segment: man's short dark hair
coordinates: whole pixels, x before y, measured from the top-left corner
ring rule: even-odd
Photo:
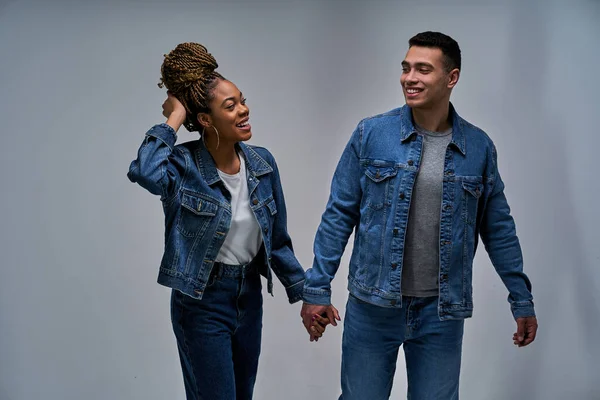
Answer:
[[[411,38],[409,41],[409,48],[413,46],[417,46],[433,48],[439,48],[444,56],[444,65],[447,71],[448,72],[456,68],[461,69],[461,53],[459,45],[454,39],[449,36],[439,32],[426,31],[419,33]]]

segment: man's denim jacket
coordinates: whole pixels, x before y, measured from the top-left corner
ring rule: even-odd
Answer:
[[[343,153],[333,177],[330,196],[315,238],[313,267],[307,271],[303,300],[312,304],[330,305],[330,283],[338,269],[341,257],[351,233],[355,230],[353,249],[349,269],[349,290],[352,295],[367,302],[384,307],[402,307],[401,281],[406,229],[413,190],[421,160],[423,140],[415,131],[410,108],[406,106],[365,119],[359,123]],[[498,172],[496,151],[492,140],[480,129],[462,119],[450,104],[453,138],[447,149],[444,163],[439,244],[440,261],[438,314],[441,320],[466,318],[472,316],[472,267],[479,235],[496,270],[509,292],[508,300],[515,318],[535,315],[529,278],[523,273],[523,258],[513,219],[504,192],[504,185]]]

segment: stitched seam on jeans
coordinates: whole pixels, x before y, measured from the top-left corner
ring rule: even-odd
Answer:
[[[200,399],[200,395],[198,391],[198,384],[196,380],[196,376],[193,358],[190,353],[186,338],[185,331],[181,322],[183,318],[183,314],[184,308],[183,303],[181,303],[180,317],[178,323],[181,329],[183,338],[183,344],[184,350],[189,360],[192,371],[193,382],[195,390],[194,389],[196,398]]]
[[[238,329],[241,324],[241,318],[242,320],[244,316],[244,312],[240,312],[239,302],[244,288],[244,284],[246,283],[246,279],[247,278],[243,277],[239,280],[240,287],[239,292],[236,297],[236,323],[235,328],[233,331],[232,335],[235,335]]]

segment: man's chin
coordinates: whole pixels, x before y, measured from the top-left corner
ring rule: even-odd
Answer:
[[[422,106],[423,105],[423,101],[420,100],[407,98],[405,97],[405,104],[412,108],[418,108]]]

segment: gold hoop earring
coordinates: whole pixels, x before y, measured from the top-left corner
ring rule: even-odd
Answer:
[[[220,139],[219,134],[217,128],[213,125],[211,125],[213,129],[214,129],[217,136],[217,145],[215,149],[216,151],[219,147],[220,143]]]
[[[205,129],[206,128],[202,127],[202,132],[200,134],[201,138],[205,148],[207,148],[205,140]]]
[[[219,147],[220,143],[220,139],[218,131],[213,125],[210,126],[214,129],[217,136],[217,145],[215,149],[216,151]],[[208,149],[208,146],[206,145],[205,138],[205,129],[203,126],[201,134],[201,137],[202,141],[205,147]]]

